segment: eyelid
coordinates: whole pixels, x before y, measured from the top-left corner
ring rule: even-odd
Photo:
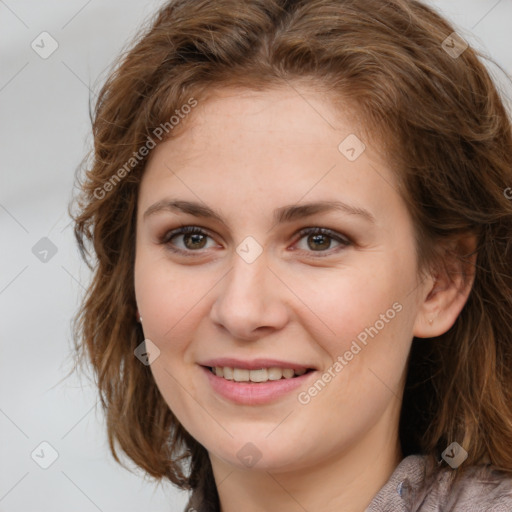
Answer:
[[[303,228],[297,232],[295,236],[301,238],[306,235],[315,234],[323,234],[342,243],[349,244],[353,243],[351,239],[347,236],[329,228],[326,228],[318,226],[310,227]]]

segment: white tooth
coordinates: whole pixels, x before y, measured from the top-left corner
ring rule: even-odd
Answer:
[[[251,383],[252,382],[264,382],[268,380],[268,373],[267,369],[259,369],[257,370],[250,370],[249,375]]]
[[[300,376],[306,373],[306,369],[299,369],[295,370],[295,376]]]
[[[269,380],[280,380],[282,376],[282,372],[281,368],[276,367],[272,367],[267,370]]]
[[[224,375],[223,368],[221,367],[215,367],[215,372],[218,377],[223,377]]]
[[[228,380],[233,380],[233,368],[227,367],[223,367],[223,377]]]
[[[237,368],[233,369],[233,377],[234,381],[239,382],[248,382],[249,380],[249,370],[247,369],[240,369]]]
[[[283,377],[289,379],[287,378],[292,378],[294,375],[294,370],[289,368],[286,368],[282,370]]]

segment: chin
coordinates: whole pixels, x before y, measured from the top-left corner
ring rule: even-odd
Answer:
[[[289,446],[283,445],[283,441],[277,437],[273,440],[265,439],[264,435],[260,431],[259,435],[255,435],[252,442],[250,435],[245,435],[243,441],[237,442],[238,441],[231,442],[229,446],[223,446],[219,452],[219,443],[214,445],[214,450],[208,450],[211,456],[221,459],[225,463],[235,467],[240,470],[266,471],[279,473],[299,469],[303,464],[306,468],[312,461],[306,461],[302,445],[295,443]]]

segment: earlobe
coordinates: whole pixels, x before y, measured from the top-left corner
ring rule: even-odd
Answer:
[[[445,252],[445,268],[439,273],[425,281],[424,298],[417,315],[413,331],[414,336],[420,338],[428,338],[440,336],[449,330],[454,324],[467,301],[473,285],[475,274],[476,255],[474,251],[477,240],[473,237],[458,241],[457,247],[458,251]],[[457,254],[466,256],[461,259]]]
[[[413,333],[415,337],[424,338],[433,337],[437,335],[433,333],[436,329],[434,322],[437,318],[439,303],[439,297],[437,295],[440,290],[438,277],[432,277],[425,281],[423,300],[414,325]]]
[[[463,308],[468,298],[471,287],[471,282],[465,288],[461,289],[453,282],[452,285],[432,292],[428,294],[416,319],[413,333],[415,337],[426,338],[437,337],[446,332],[452,327]]]

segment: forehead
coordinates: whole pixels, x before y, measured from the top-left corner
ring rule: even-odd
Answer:
[[[261,91],[233,88],[214,90],[203,100],[198,100],[198,105],[194,110],[183,122],[185,126],[179,135],[186,135],[186,144],[193,146],[193,141],[200,141],[200,144],[211,144],[210,150],[223,152],[229,149],[229,143],[238,146],[243,144],[255,146],[260,142],[273,141],[272,147],[274,151],[295,146],[308,148],[312,146],[336,149],[340,132],[353,131],[358,129],[351,120],[354,116],[353,106],[346,105],[342,115],[335,111],[334,104],[327,95],[311,86],[283,86]],[[222,144],[215,144],[215,140],[222,138]]]
[[[273,209],[291,202],[340,199],[350,203],[360,201],[377,210],[393,205],[389,198],[399,201],[393,175],[377,149],[362,139],[358,126],[354,122],[353,106],[347,105],[345,116],[325,94],[311,88],[284,87],[265,91],[256,91],[231,89],[220,90],[204,101],[199,101],[191,114],[183,119],[181,129],[177,136],[157,146],[150,155],[140,192],[142,204],[148,205],[149,200],[164,199],[166,192],[176,192],[194,200],[205,198],[206,202],[228,200],[240,207],[256,201]]]

